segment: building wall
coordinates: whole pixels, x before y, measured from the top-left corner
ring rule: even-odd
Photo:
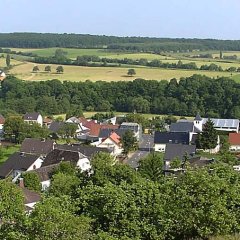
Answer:
[[[103,141],[105,142],[101,142],[101,143],[97,145],[97,147],[108,148],[113,150],[113,154],[116,155],[118,155],[122,153],[123,149],[113,141],[109,138],[108,138]]]
[[[154,150],[158,152],[165,152],[166,144],[154,144]]]
[[[229,149],[231,151],[240,151],[240,145],[231,145]]]
[[[41,182],[43,192],[44,191],[46,191],[50,186],[50,180],[46,180],[46,181]]]
[[[86,158],[82,158],[84,159],[79,159],[77,163],[77,167],[83,171],[86,171],[91,169],[90,161]]]
[[[26,170],[28,171],[40,168],[42,166],[43,160],[40,158],[39,158]]]

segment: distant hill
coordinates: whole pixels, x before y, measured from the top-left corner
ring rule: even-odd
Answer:
[[[182,52],[196,50],[211,50],[240,51],[240,40],[227,40],[205,39],[188,39],[180,38],[182,39],[159,38],[137,37],[127,37],[105,36],[82,34],[66,34],[44,33],[0,33],[0,48],[45,48],[56,47],[79,48],[106,48],[121,51],[144,52],[152,52],[156,53],[166,51]]]

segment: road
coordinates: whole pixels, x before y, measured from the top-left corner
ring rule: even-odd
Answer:
[[[138,163],[140,159],[146,157],[150,152],[153,147],[154,143],[153,142],[153,135],[143,134],[142,139],[142,140],[139,144],[139,150],[137,150],[127,161],[127,165],[128,163],[131,167],[136,168],[138,167]]]

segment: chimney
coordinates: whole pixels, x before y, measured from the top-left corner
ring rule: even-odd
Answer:
[[[19,178],[19,186],[20,188],[24,188],[24,179],[23,178]]]

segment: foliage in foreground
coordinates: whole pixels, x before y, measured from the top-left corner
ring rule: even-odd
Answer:
[[[92,175],[77,172],[65,164],[57,169],[54,174],[52,187],[43,199],[29,216],[24,214],[23,209],[22,195],[18,188],[11,183],[0,181],[0,196],[2,200],[0,204],[0,213],[3,220],[0,233],[2,239],[60,239],[113,239],[128,240],[132,239],[151,240],[182,239],[207,239],[211,237],[238,233],[240,229],[240,212],[239,208],[240,196],[239,174],[232,170],[232,166],[225,163],[217,163],[202,169],[192,169],[188,167],[188,171],[175,178],[171,176],[164,177],[159,166],[163,164],[162,155],[154,154],[141,161],[138,172],[126,165],[120,164],[113,165],[114,160],[104,152],[95,156],[93,160],[93,171]],[[14,194],[16,201],[9,201]]]

